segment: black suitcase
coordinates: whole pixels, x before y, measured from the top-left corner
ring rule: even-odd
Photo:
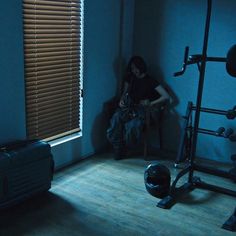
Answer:
[[[54,166],[53,158],[51,153],[51,149],[49,144],[43,141],[37,140],[31,141],[19,141],[0,146],[0,209],[2,209],[16,204],[32,196],[45,191],[49,190],[51,186],[51,181],[53,176]]]

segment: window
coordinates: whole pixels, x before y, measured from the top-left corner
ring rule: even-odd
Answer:
[[[43,139],[49,141],[81,131],[82,99],[83,52],[83,0],[23,0],[24,32],[25,79],[26,99],[26,117],[27,135],[29,139]]]

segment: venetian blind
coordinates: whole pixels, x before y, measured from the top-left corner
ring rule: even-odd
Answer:
[[[82,23],[83,0],[23,0],[24,30],[25,79],[26,95],[26,104],[27,134],[30,139],[38,138],[42,139],[51,140],[80,131],[81,84],[82,74]]]

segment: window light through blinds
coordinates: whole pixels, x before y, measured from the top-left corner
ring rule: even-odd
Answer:
[[[24,44],[25,66],[26,104],[27,133],[29,139],[37,138],[49,140],[58,138],[80,131],[81,124],[80,120],[81,112],[81,94],[82,72],[82,47],[83,7],[83,0],[23,0],[24,26]]]

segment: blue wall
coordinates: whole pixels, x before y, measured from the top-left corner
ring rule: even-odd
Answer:
[[[85,25],[84,46],[84,75],[83,132],[83,137],[54,147],[52,149],[57,169],[81,158],[87,157],[97,151],[101,150],[107,143],[105,136],[105,132],[107,124],[107,118],[104,114],[104,104],[115,95],[119,77],[120,67],[118,66],[122,57],[129,57],[132,49],[132,39],[126,35],[132,35],[133,25],[129,22],[133,22],[133,1],[124,4],[124,9],[121,8],[121,2],[116,0],[86,0],[84,21]],[[7,142],[16,139],[22,139],[26,137],[25,124],[24,74],[23,43],[22,1],[8,0],[1,3],[0,16],[1,23],[0,26],[1,33],[0,42],[0,73],[1,77],[0,96],[1,96],[0,103],[1,110],[0,121],[0,143]],[[122,27],[120,25],[122,15],[124,23]],[[126,44],[121,43],[124,38],[127,38]],[[123,37],[120,38],[121,29]]]
[[[0,42],[0,78],[1,82],[0,91],[0,143],[14,139],[20,139],[25,137],[25,118],[24,81],[23,46],[23,35],[22,10],[22,5],[13,0],[1,2],[0,15],[0,22],[1,20],[0,29],[1,33]]]
[[[132,54],[132,43],[134,52],[144,56],[149,65],[149,70],[151,74],[162,79],[166,82],[176,104],[166,117],[164,124],[165,131],[164,136],[165,148],[171,151],[177,151],[180,126],[179,116],[185,113],[186,105],[189,100],[195,101],[198,76],[196,66],[190,66],[183,77],[173,78],[173,72],[179,70],[182,63],[184,47],[189,45],[191,54],[201,53],[202,47],[206,4],[206,0],[182,0],[174,1],[150,0],[146,1],[136,0],[135,11],[135,18],[133,14],[134,0],[123,1],[124,7],[121,13],[121,2],[116,0],[85,0],[85,41],[84,50],[85,54],[84,83],[84,102],[83,137],[54,147],[53,152],[57,168],[66,165],[80,158],[88,156],[101,149],[106,145],[105,132],[107,121],[103,111],[105,102],[112,98],[115,93],[124,65]],[[0,13],[0,28],[1,32],[0,45],[0,72],[1,76],[0,99],[1,114],[0,119],[0,143],[16,139],[25,138],[24,62],[23,57],[23,39],[22,6],[19,2],[12,0],[2,2]],[[235,0],[213,0],[213,9],[208,54],[212,56],[225,56],[229,47],[235,43],[236,33],[236,21],[234,16],[236,5]],[[204,94],[203,99],[203,106],[222,109],[229,109],[235,105],[235,98],[236,80],[230,77],[226,72],[223,64],[215,63],[208,63],[207,68]],[[235,144],[219,138],[199,135],[198,155],[210,158],[228,161],[231,153],[236,151]],[[228,121],[224,117],[214,116],[201,116],[201,127],[216,129],[220,126],[236,128],[235,121]],[[123,24],[121,25],[121,15]]]
[[[144,56],[149,65],[149,69],[150,73],[166,82],[173,97],[175,104],[174,108],[167,115],[164,124],[165,133],[164,136],[165,148],[171,151],[176,151],[178,146],[178,141],[181,121],[180,116],[185,113],[186,106],[188,101],[196,102],[196,92],[199,74],[196,65],[188,67],[186,72],[182,77],[174,78],[173,73],[179,70],[182,66],[183,56],[185,46],[190,46],[190,54],[197,54],[201,53],[202,49],[207,0],[180,0],[176,1],[170,0],[147,0],[149,1],[136,0],[135,13],[134,42],[134,52]],[[208,55],[224,57],[231,46],[236,43],[236,20],[235,16],[236,4],[235,0],[213,0],[213,4],[211,26],[209,40]],[[235,104],[235,100],[236,79],[231,77],[227,74],[223,63],[215,63],[209,62],[207,66],[204,92],[203,97],[202,106],[226,110],[232,108]],[[227,140],[210,136],[199,135],[199,139],[197,152],[199,156],[228,162],[232,153],[236,153],[236,143],[231,143]],[[234,128],[236,133],[236,121],[229,121],[224,117],[212,115],[201,115],[200,127],[207,128],[215,130],[221,126]]]

